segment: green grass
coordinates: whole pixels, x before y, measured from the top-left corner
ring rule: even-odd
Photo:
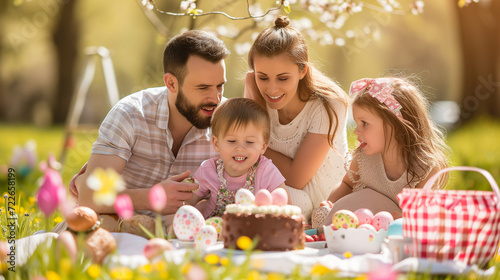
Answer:
[[[500,121],[484,117],[466,125],[448,136],[447,143],[452,149],[452,165],[455,166],[459,165],[479,167],[490,172],[498,183],[500,176],[500,146],[497,141],[500,137]],[[482,175],[472,172],[452,172],[450,178],[447,188],[452,189],[477,190],[491,190],[491,188],[486,180]]]
[[[496,144],[496,139],[500,139],[500,121],[487,118],[480,118],[455,131],[448,133],[447,142],[452,150],[451,165],[462,165],[479,167],[487,170],[496,178],[500,178],[500,145]],[[45,160],[53,153],[59,161],[63,147],[65,136],[64,127],[39,128],[28,125],[0,125],[0,166],[11,167],[9,162],[12,155],[13,147],[17,145],[23,145],[31,139],[36,140],[38,161]],[[54,213],[50,218],[46,219],[36,206],[34,197],[38,188],[42,174],[37,165],[33,171],[26,176],[22,176],[20,170],[16,170],[16,239],[33,234],[36,230],[52,228],[61,217],[59,212]],[[3,273],[9,279],[27,279],[37,275],[43,275],[50,280],[49,273],[55,273],[63,279],[76,278],[81,274],[82,279],[93,279],[87,270],[89,263],[85,261],[72,262],[66,257],[62,258],[56,257],[61,255],[57,248],[40,248],[28,265],[20,269],[21,274]],[[74,145],[69,149],[61,170],[64,183],[68,185],[72,177],[89,158],[92,145],[98,135],[96,131],[73,133],[74,139]],[[203,261],[186,258],[185,262],[178,267],[170,265],[166,271],[171,275],[182,277],[190,266],[197,265],[203,268],[208,274],[208,279],[217,279],[217,276],[233,275],[227,279],[250,279],[246,277],[239,278],[232,274],[241,270],[221,265],[208,265]],[[446,189],[491,190],[490,186],[482,176],[471,172],[453,172]],[[325,275],[314,275],[304,276],[299,274],[271,276],[265,273],[251,272],[259,279],[337,279],[334,271],[327,271],[320,267],[318,271],[324,271]],[[127,268],[134,278],[153,279],[163,279],[164,270],[154,270],[144,273],[144,271],[152,268],[143,267],[133,271]],[[400,275],[399,279],[478,279],[474,273],[458,277],[421,275],[411,273],[407,275]],[[6,213],[4,203],[0,203],[0,222],[2,229],[0,240],[10,239],[6,227],[10,215]],[[113,279],[117,269],[104,266],[100,268],[100,279]],[[0,172],[0,194],[4,194],[7,190],[7,174]],[[356,137],[349,130],[348,139],[350,148],[354,147]],[[60,260],[54,262],[54,256]],[[0,267],[0,272],[6,267]],[[492,259],[492,265],[496,262]]]

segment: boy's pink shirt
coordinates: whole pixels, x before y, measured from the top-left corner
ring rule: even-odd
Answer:
[[[203,197],[210,193],[210,197],[206,206],[201,212],[206,219],[212,212],[216,208],[218,190],[220,186],[215,161],[219,158],[213,158],[203,162],[193,177],[199,182],[199,189],[194,194]],[[280,172],[277,167],[273,164],[271,160],[263,156],[261,156],[255,175],[254,190],[254,194],[261,189],[266,189],[271,192],[285,181],[285,179]],[[245,174],[239,177],[230,177],[224,171],[224,177],[226,178],[228,191],[236,191],[245,185],[247,174]]]

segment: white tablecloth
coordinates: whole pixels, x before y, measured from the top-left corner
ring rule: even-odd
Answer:
[[[476,267],[454,262],[438,262],[415,258],[408,258],[394,264],[390,255],[387,250],[383,250],[381,254],[369,254],[357,255],[347,258],[339,254],[329,253],[328,249],[316,249],[307,247],[303,250],[287,252],[270,252],[254,253],[252,257],[253,263],[260,264],[256,268],[263,272],[277,272],[289,274],[299,265],[302,272],[307,275],[315,264],[321,264],[329,268],[343,272],[346,276],[372,272],[389,267],[394,271],[404,273],[412,271],[422,273],[456,275],[475,271],[480,275],[488,276],[494,274],[494,267],[487,270],[481,270]],[[142,253],[147,240],[142,237],[126,233],[112,233],[117,243],[117,252],[109,256],[105,261],[114,266],[123,265],[133,268],[149,263]],[[51,241],[59,235],[53,233],[41,233],[17,240],[17,265],[23,266],[39,244],[47,240]],[[188,252],[192,252],[193,248],[178,248],[180,249],[165,252],[165,257],[176,263],[180,263]],[[204,251],[204,253],[212,253],[225,256],[229,253],[220,243]],[[242,263],[247,257],[240,251],[234,251],[233,262]],[[191,247],[185,243],[173,243],[179,247]]]

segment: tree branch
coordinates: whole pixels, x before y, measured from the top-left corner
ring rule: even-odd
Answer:
[[[252,15],[250,12],[249,8],[250,6],[248,0],[247,1],[247,7],[249,14],[249,16],[241,17],[234,17],[224,12],[220,11],[203,12],[198,14],[182,13],[177,13],[164,11],[159,9],[157,5],[155,0],[148,0],[149,2],[153,4],[155,11],[159,13],[168,15],[173,16],[183,16],[200,17],[210,15],[221,15],[226,17],[232,20],[243,20],[255,18],[260,18],[264,17],[273,11],[281,9],[283,6],[283,4],[280,0],[280,3],[278,7],[271,8],[267,10],[264,14],[260,15]]]
[[[168,37],[170,32],[169,31],[163,23],[157,16],[155,13],[150,10],[146,9],[144,5],[143,6],[141,0],[136,1],[141,8],[143,12],[146,17],[161,35]]]

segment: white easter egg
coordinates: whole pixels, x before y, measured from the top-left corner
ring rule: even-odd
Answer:
[[[217,233],[217,240],[222,240],[222,231],[223,219],[220,217],[210,217],[212,218],[208,218],[205,222],[206,225],[210,225],[214,227]]]
[[[176,235],[178,239],[185,241],[194,241],[195,235],[205,223],[204,217],[202,215],[195,207],[189,205],[185,205],[180,207],[176,213],[173,222],[173,228]]]
[[[195,238],[195,248],[198,249],[204,249],[208,247],[216,244],[217,238],[217,232],[216,230],[213,226],[209,225],[205,225],[196,233]]]
[[[238,190],[235,195],[235,202],[236,204],[249,205],[255,204],[255,197],[253,193],[247,189],[244,189],[242,188]]]

